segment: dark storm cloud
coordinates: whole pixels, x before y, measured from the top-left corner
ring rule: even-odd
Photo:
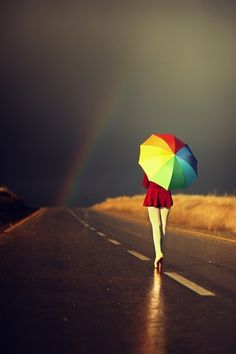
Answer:
[[[8,2],[1,14],[3,28],[1,66],[1,127],[2,131],[1,144],[3,170],[0,183],[8,185],[31,203],[52,203],[56,198],[75,155],[86,143],[91,126],[95,125],[99,107],[111,90],[117,90],[117,102],[108,124],[104,127],[81,179],[76,196],[78,203],[99,200],[111,195],[141,193],[140,180],[142,173],[137,164],[138,145],[152,132],[171,132],[188,142],[199,160],[199,180],[190,188],[189,192],[203,193],[215,191],[232,193],[235,189],[235,173],[231,154],[235,149],[235,116],[236,106],[234,96],[236,83],[235,4],[229,1],[162,1],[124,2],[98,1],[94,2],[60,1]]]

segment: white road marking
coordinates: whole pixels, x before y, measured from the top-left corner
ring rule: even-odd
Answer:
[[[90,225],[86,223],[84,223],[85,228],[86,227],[90,227]]]
[[[192,290],[200,295],[205,296],[214,296],[216,295],[212,292],[200,286],[184,277],[174,272],[163,272],[167,275],[178,282]]]
[[[73,210],[69,209],[67,209],[70,213],[72,215],[79,221],[83,224],[87,226],[89,225],[87,224],[86,223],[86,222],[79,217]]]
[[[74,216],[77,220],[81,221],[81,220],[77,214],[72,210],[70,209],[66,209],[69,210],[67,211],[71,213],[70,214]]]
[[[101,236],[105,237],[106,235],[105,234],[101,232],[97,232],[98,235]]]
[[[110,239],[107,240],[113,244],[117,245],[121,245],[121,243],[116,240],[108,238]]]
[[[127,250],[127,252],[140,259],[141,260],[145,261],[149,261],[151,259],[133,250]]]
[[[91,232],[92,231],[93,231],[97,230],[93,227],[90,227]]]

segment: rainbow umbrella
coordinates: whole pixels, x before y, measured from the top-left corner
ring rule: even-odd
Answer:
[[[197,178],[197,161],[187,144],[170,134],[153,134],[140,145],[140,150],[139,163],[147,175],[149,180],[160,185],[167,190],[173,189],[186,188]]]

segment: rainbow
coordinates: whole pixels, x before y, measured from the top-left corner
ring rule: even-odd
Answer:
[[[64,178],[55,204],[59,206],[70,206],[77,196],[80,185],[80,182],[82,175],[86,169],[86,167],[91,158],[100,139],[101,138],[105,128],[114,115],[115,110],[120,103],[122,94],[124,91],[124,82],[122,81],[113,86],[113,88],[109,88],[109,93],[103,96],[98,105],[95,116],[93,121],[93,125],[90,126],[85,136],[83,145],[80,148],[76,153],[71,162],[71,164]]]

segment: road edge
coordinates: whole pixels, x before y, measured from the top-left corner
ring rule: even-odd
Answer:
[[[44,210],[44,208],[40,208],[34,212],[26,217],[9,226],[4,229],[3,228],[2,234],[8,234],[16,228],[26,223],[32,219],[40,215],[41,215]]]

